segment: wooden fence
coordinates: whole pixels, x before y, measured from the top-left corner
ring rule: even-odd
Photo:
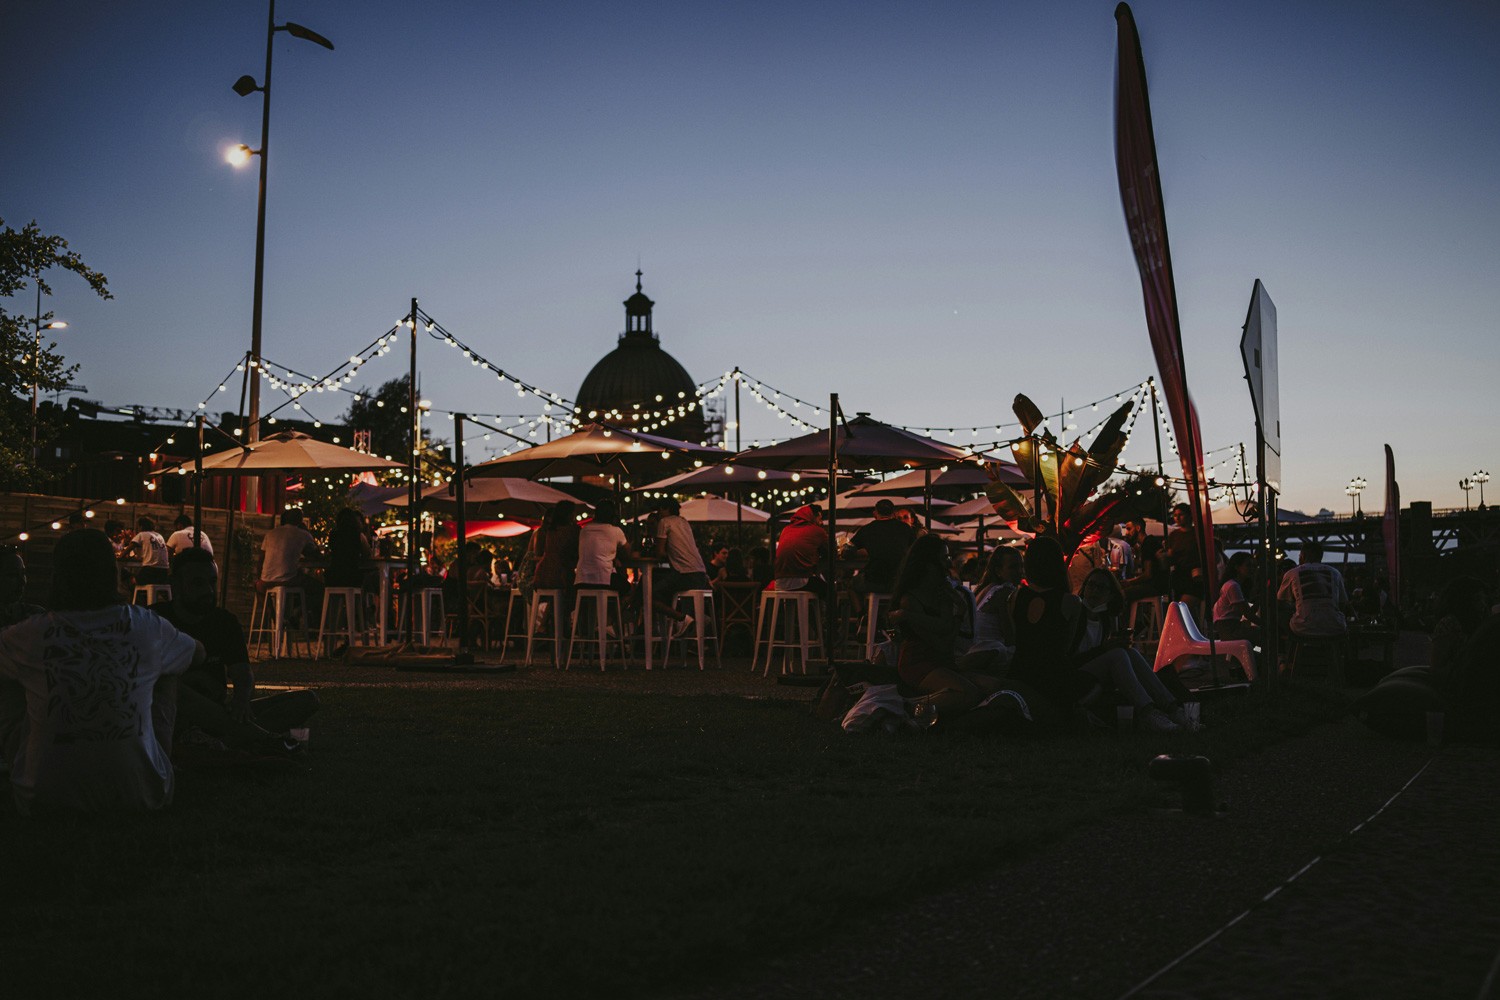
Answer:
[[[172,532],[173,521],[182,513],[192,517],[192,505],[139,502],[118,503],[112,499],[90,503],[74,498],[34,494],[0,493],[0,541],[18,544],[26,564],[28,577],[27,600],[44,604],[52,583],[52,555],[57,539],[68,529],[69,517],[83,516],[86,526],[103,529],[108,521],[117,521],[134,530],[139,517],[151,516],[164,538]],[[235,539],[228,539],[229,510],[204,506],[202,528],[213,547],[222,573],[229,557],[227,607],[248,622],[252,603],[254,580],[259,568],[261,538],[275,525],[272,515],[234,512]],[[16,540],[23,531],[30,537],[23,541]]]

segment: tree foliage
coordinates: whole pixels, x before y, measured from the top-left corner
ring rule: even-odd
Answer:
[[[29,304],[19,296],[28,291],[50,297],[53,289],[45,277],[55,267],[79,275],[100,298],[112,299],[105,276],[89,268],[63,237],[43,233],[35,220],[16,231],[0,219],[0,356],[6,363],[0,365],[0,489],[20,489],[35,486],[44,479],[32,456],[29,400],[34,386],[42,393],[64,390],[78,369],[78,364],[69,365],[54,341],[44,336],[37,351],[38,324],[43,328],[54,316],[50,310],[37,315],[34,297]],[[39,428],[39,443],[46,445],[49,428]]]

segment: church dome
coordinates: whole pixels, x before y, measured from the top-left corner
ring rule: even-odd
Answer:
[[[637,429],[695,443],[704,439],[705,425],[693,378],[675,358],[661,348],[657,335],[652,330],[652,301],[643,293],[638,270],[636,292],[625,301],[626,329],[619,337],[617,347],[596,363],[586,376],[575,398],[581,420],[595,419],[630,429]]]

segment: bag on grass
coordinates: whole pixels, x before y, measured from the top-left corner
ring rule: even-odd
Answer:
[[[856,684],[850,689],[859,692],[859,698],[844,716],[841,726],[846,733],[861,733],[883,728],[890,732],[905,725],[908,715],[905,703],[895,684]]]

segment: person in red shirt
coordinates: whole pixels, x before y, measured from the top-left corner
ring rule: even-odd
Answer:
[[[823,526],[822,509],[815,505],[803,505],[792,514],[788,525],[781,533],[777,542],[774,565],[775,588],[779,591],[807,590],[826,598],[828,587],[820,572],[825,563],[829,543],[827,530]]]

